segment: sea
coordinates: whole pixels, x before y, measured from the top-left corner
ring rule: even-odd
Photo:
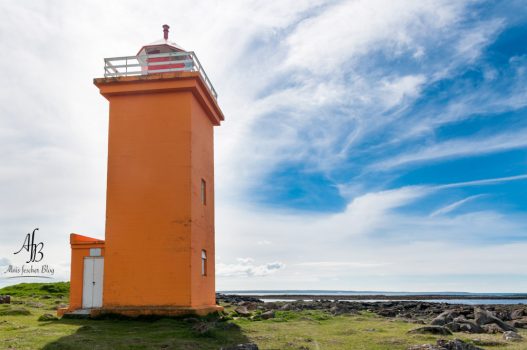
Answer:
[[[398,297],[393,301],[401,301],[400,297],[408,296],[408,300],[414,300],[412,296],[439,296],[437,299],[429,299],[419,300],[424,302],[475,305],[522,304],[527,305],[527,293],[481,293],[459,292],[397,292],[375,291],[353,291],[319,290],[225,290],[218,293],[248,296],[258,295],[265,302],[288,301],[292,301],[292,299],[283,299],[277,298],[277,296],[296,295],[301,296],[300,300],[312,300],[321,295],[328,296],[335,296],[335,300],[339,300],[339,296],[349,296],[358,295],[365,296],[372,295],[373,299],[350,300],[346,300],[352,302],[384,302],[391,301],[390,296]],[[382,299],[375,299],[374,296],[381,296],[385,297]],[[450,297],[443,299],[439,297],[441,296]],[[454,297],[461,297],[458,299]]]

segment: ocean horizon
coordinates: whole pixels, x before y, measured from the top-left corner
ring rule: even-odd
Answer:
[[[300,300],[308,300],[317,299],[309,297],[324,296],[335,296],[335,300],[340,296],[366,296],[371,295],[372,299],[345,300],[351,302],[380,302],[401,301],[401,297],[409,296],[408,301],[417,301],[435,303],[460,304],[471,305],[500,305],[527,304],[527,293],[492,293],[456,292],[398,292],[376,291],[357,291],[335,290],[237,290],[228,290],[224,291],[218,291],[218,293],[245,296],[256,296],[266,302],[293,301],[297,299],[289,299],[284,297],[289,296],[305,296],[305,298],[297,298]],[[440,298],[426,299],[412,299],[413,296],[444,296],[445,299]],[[375,298],[375,296],[383,296],[388,298]],[[459,295],[460,298],[451,298]],[[395,299],[389,299],[390,295]]]
[[[455,291],[421,292],[395,291],[365,291],[343,290],[218,290],[217,293],[247,295],[262,295],[266,294],[273,295],[279,294],[288,295],[363,295],[410,296],[437,295],[454,296],[458,295],[469,296],[505,296],[509,297],[514,296],[525,296],[527,299],[527,292],[459,292]]]

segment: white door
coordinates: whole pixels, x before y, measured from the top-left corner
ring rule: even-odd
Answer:
[[[101,257],[85,257],[84,262],[83,288],[82,307],[85,308],[91,308],[102,307],[103,274],[104,259]]]

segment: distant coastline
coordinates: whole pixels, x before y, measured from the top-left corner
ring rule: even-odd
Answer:
[[[220,291],[219,293],[232,295],[249,296],[266,301],[314,300],[331,300],[381,302],[384,301],[426,301],[439,303],[443,302],[447,303],[476,304],[527,304],[527,293],[480,293],[458,292],[393,292],[371,291],[318,291],[314,290],[310,291],[303,291],[297,290],[293,291],[279,290],[274,291],[268,290],[257,290],[247,291]]]
[[[527,300],[527,294],[503,295],[476,295],[458,294],[460,295],[450,294],[446,295],[442,294],[410,295],[391,295],[379,294],[355,295],[333,294],[323,294],[319,295],[315,294],[250,294],[251,296],[260,299],[276,299],[295,300],[299,299],[322,300],[332,300],[336,299],[341,300],[400,300],[435,300],[442,299],[446,300],[459,299],[465,299],[469,300],[473,299],[490,300]],[[236,293],[229,292],[224,294],[238,294]],[[240,295],[249,295],[249,294],[239,294]]]

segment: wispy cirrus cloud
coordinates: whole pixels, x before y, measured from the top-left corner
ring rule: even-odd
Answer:
[[[450,140],[423,147],[399,154],[391,158],[372,165],[373,170],[387,170],[414,163],[435,161],[441,159],[445,159],[471,156],[527,147],[527,129],[515,131],[489,136],[459,139]]]
[[[473,195],[475,196],[470,196],[463,199],[450,204],[437,210],[430,214],[430,216],[434,217],[435,216],[447,214],[455,210],[460,207],[464,204],[470,201],[474,200],[483,196],[484,195]]]

